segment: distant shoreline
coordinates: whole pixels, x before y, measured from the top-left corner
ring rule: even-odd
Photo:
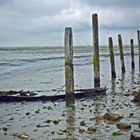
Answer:
[[[22,50],[27,49],[25,50],[29,49],[27,50],[34,49],[42,49],[49,48],[47,49],[59,48],[63,48],[63,46],[0,46],[0,50],[14,50],[18,49]],[[83,48],[81,47],[86,48],[88,48],[86,47],[92,48],[92,45],[79,45],[77,46],[78,45],[72,47],[79,48]],[[130,46],[131,45],[127,44],[122,46],[130,48]],[[106,45],[100,45],[101,49],[103,47],[109,47]],[[138,48],[138,45],[135,45],[135,48]],[[116,46],[117,48],[118,45],[114,45],[114,48]]]

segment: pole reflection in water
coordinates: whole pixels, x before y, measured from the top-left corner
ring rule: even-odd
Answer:
[[[139,92],[140,90],[140,66],[139,69],[139,77],[138,75],[139,79],[138,81],[139,83]]]
[[[123,93],[124,93],[125,89],[125,75],[126,74],[122,73],[122,77],[120,81],[120,92]]]
[[[75,105],[74,104],[71,106],[66,108],[66,122],[67,130],[67,134],[66,138],[69,139],[74,139],[75,135]]]
[[[115,94],[116,92],[115,93],[116,89],[116,78],[113,78],[111,82],[112,82],[111,90],[112,94]]]
[[[132,69],[131,78],[131,92],[134,88],[134,83],[135,75],[135,71],[136,70]]]
[[[97,96],[96,98],[95,96],[95,103],[94,101],[95,107],[95,114],[94,112],[95,118],[95,125],[98,125],[102,124],[102,105],[100,105],[108,99],[106,98],[101,96]]]

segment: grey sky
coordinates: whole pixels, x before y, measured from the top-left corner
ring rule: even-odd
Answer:
[[[136,43],[136,30],[140,29],[140,0],[0,0],[0,47],[7,46],[62,46],[63,44],[64,29],[67,25],[73,27],[74,45],[92,45],[91,17],[92,13],[98,13],[99,19],[99,26],[100,44],[107,44],[107,38],[111,35],[114,39],[114,44],[117,44],[117,34],[121,32],[125,44],[128,44],[130,38],[134,38]]]

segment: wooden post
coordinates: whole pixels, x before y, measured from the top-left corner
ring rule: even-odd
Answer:
[[[133,39],[130,40],[131,48],[131,67],[134,68],[135,68],[134,55],[134,44]]]
[[[137,31],[138,43],[139,55],[139,68],[140,66],[140,35],[139,30]]]
[[[94,71],[94,87],[100,87],[100,67],[99,52],[99,48],[98,33],[98,16],[97,14],[93,14],[92,17],[92,24],[93,38],[93,57]]]
[[[66,27],[65,30],[65,39],[64,44],[65,48],[64,46],[65,50],[65,77],[66,93],[66,103],[67,105],[72,104],[75,102],[74,89],[74,81],[73,66],[73,39],[72,32],[72,28],[68,27]]]
[[[111,71],[112,78],[116,78],[115,65],[114,57],[113,46],[113,42],[112,37],[109,37],[108,41],[109,43],[109,47],[110,57]]]
[[[120,53],[120,57],[121,65],[122,73],[125,73],[125,67],[124,60],[123,47],[121,34],[118,35],[118,40]]]

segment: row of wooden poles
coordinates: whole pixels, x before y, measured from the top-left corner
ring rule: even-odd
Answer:
[[[70,27],[66,27],[65,30],[64,44],[65,52],[65,77],[66,95],[66,103],[73,103],[75,102],[74,89],[74,74],[73,69],[74,71],[73,64],[73,41],[72,28]],[[100,62],[99,49],[99,45],[98,22],[98,16],[97,14],[93,14],[92,17],[92,23],[93,41],[93,61],[94,79],[94,87],[96,88],[100,87]],[[114,55],[113,46],[113,42],[112,37],[110,37],[109,36],[108,41],[110,56],[111,72],[112,78],[116,78],[115,66]],[[121,34],[119,34],[118,37],[118,44],[120,53],[120,57],[121,67],[122,73],[125,73],[125,66],[124,59],[123,46]],[[131,62],[132,68],[135,68],[134,55],[134,43],[133,39],[130,40],[131,50]],[[140,34],[138,30],[137,32],[139,53],[139,68],[140,66]]]

